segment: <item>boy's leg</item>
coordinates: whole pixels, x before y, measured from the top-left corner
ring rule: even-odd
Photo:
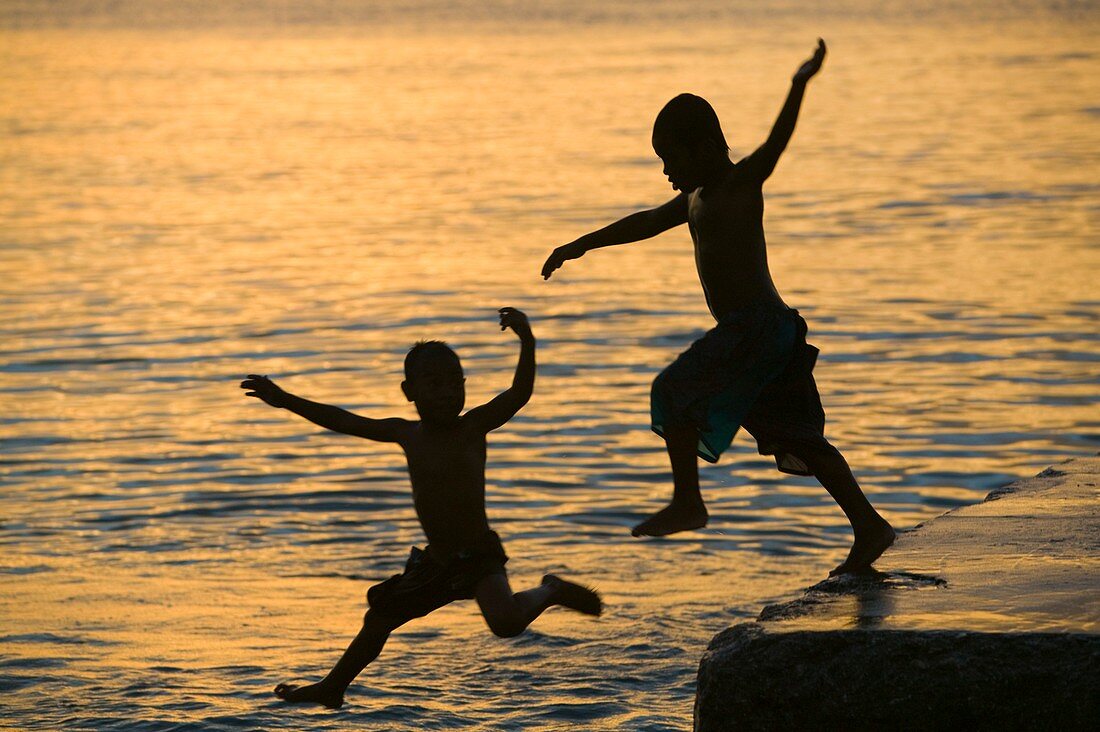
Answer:
[[[872,506],[860,488],[845,459],[832,445],[826,443],[822,447],[800,454],[809,468],[842,509],[852,526],[854,534],[854,542],[847,559],[831,571],[829,576],[868,569],[894,541],[896,536],[892,527]]]
[[[484,577],[479,581],[475,591],[475,597],[488,626],[493,633],[500,637],[514,637],[523,632],[533,620],[552,604],[553,587],[542,585],[533,589],[513,594],[507,576],[503,574],[494,574]]]
[[[703,528],[707,523],[709,516],[700,493],[697,458],[698,432],[693,426],[666,427],[665,437],[674,479],[674,494],[669,505],[632,529],[632,536],[662,536],[682,531]]]
[[[480,579],[474,594],[491,632],[500,637],[514,637],[520,634],[544,611],[554,605],[562,605],[588,614],[599,615],[602,610],[602,604],[596,592],[551,575],[544,577],[541,586],[517,593],[513,593],[506,574],[493,574]]]
[[[345,690],[360,672],[378,656],[391,632],[402,625],[402,621],[368,611],[364,618],[363,627],[327,676],[320,682],[300,687],[284,683],[275,687],[274,693],[286,701],[296,703],[319,703],[330,708],[338,708],[342,705]]]

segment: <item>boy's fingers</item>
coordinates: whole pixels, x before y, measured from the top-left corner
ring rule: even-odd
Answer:
[[[541,272],[544,279],[548,279],[554,270],[561,266],[561,262],[556,261],[556,256],[552,254],[546,261],[543,266]]]

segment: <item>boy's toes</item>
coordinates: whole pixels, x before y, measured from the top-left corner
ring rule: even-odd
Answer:
[[[562,606],[588,615],[597,616],[602,615],[603,605],[602,600],[598,592],[594,589],[574,583],[551,574],[547,574],[542,580],[542,584],[554,587],[554,602]]]
[[[829,573],[830,577],[842,574],[870,571],[872,565],[894,542],[896,538],[896,533],[890,525],[884,522],[880,527],[856,539],[847,559]]]

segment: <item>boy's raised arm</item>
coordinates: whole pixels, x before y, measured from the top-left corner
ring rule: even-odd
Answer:
[[[686,223],[688,207],[686,194],[682,193],[661,206],[631,214],[613,223],[594,232],[587,234],[568,244],[559,247],[554,250],[543,265],[541,273],[545,280],[567,260],[579,258],[592,249],[628,243],[653,237],[675,226]]]
[[[246,390],[246,396],[256,397],[273,407],[286,409],[322,427],[332,431],[382,442],[401,442],[410,424],[407,420],[398,418],[372,419],[360,416],[340,408],[307,400],[284,391],[266,376],[250,374],[247,379],[241,382],[240,387]]]
[[[826,51],[825,42],[819,38],[817,47],[812,57],[803,64],[793,77],[790,92],[768,138],[765,143],[741,163],[752,176],[762,181],[770,176],[780,156],[785,149],[794,131],[807,82],[820,70]]]
[[[486,432],[496,429],[511,419],[529,400],[532,395],[536,372],[535,353],[536,342],[525,314],[517,309],[506,307],[499,310],[501,330],[511,328],[520,339],[521,346],[520,355],[511,387],[488,402],[467,412],[465,419],[470,421]]]

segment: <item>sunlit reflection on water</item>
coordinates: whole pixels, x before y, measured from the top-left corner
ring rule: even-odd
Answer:
[[[2,455],[2,687],[20,718],[71,728],[163,723],[273,728],[575,726],[632,729],[688,728],[696,662],[713,633],[822,576],[847,550],[845,520],[815,482],[779,475],[745,440],[704,478],[712,519],[709,529],[663,541],[632,542],[627,529],[667,496],[666,457],[647,425],[649,381],[709,324],[684,232],[585,258],[545,284],[536,273],[550,247],[669,194],[647,141],[651,116],[670,95],[688,88],[712,99],[738,154],[765,137],[792,69],[821,34],[833,52],[809,94],[794,142],[766,190],[771,264],[783,296],[809,319],[832,440],[845,452],[872,499],[897,526],[909,527],[1061,458],[1097,450],[1096,166],[1098,157],[1094,37],[1082,26],[1010,23],[978,39],[923,25],[786,21],[779,36],[750,26],[734,45],[727,29],[677,30],[642,24],[614,35],[601,26],[506,31],[281,33],[272,38],[229,32],[6,32],[0,45],[2,114],[0,198]],[[595,623],[552,611],[516,642],[491,638],[471,604],[454,605],[398,633],[339,713],[286,711],[267,694],[276,681],[322,674],[356,629],[367,584],[394,572],[419,536],[398,451],[331,435],[242,398],[235,384],[245,372],[266,372],[301,394],[373,415],[412,415],[398,388],[403,352],[419,338],[447,338],[464,358],[472,405],[509,384],[517,345],[494,326],[493,310],[505,304],[526,308],[539,338],[539,377],[533,402],[490,441],[490,515],[506,542],[517,587],[555,569],[601,587],[610,613]]]

